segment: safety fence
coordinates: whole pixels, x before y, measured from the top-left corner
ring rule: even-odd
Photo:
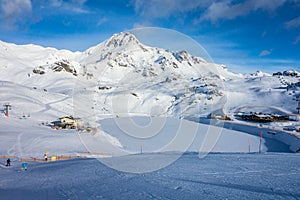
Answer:
[[[111,154],[106,152],[91,152],[87,151],[89,152],[80,152],[81,154],[94,155],[110,156],[111,156]]]
[[[88,156],[74,155],[58,155],[60,156],[53,155],[48,157],[47,161],[43,158],[30,157],[26,158],[19,158],[17,156],[1,155],[0,154],[0,159],[8,159],[6,158],[14,159],[18,158],[19,161],[22,162],[50,162],[62,160],[80,159],[86,159],[87,157]]]
[[[47,161],[45,158],[27,157],[28,158],[24,157],[21,158],[16,156],[10,155],[0,155],[0,159],[9,159],[7,158],[13,159],[17,159],[21,162],[50,162],[63,160],[80,159],[84,159],[92,157],[97,157],[101,156],[103,157],[107,157],[111,156],[111,154],[104,152],[80,152],[79,155],[56,155],[48,156]]]
[[[17,156],[4,155],[0,155],[0,160],[1,158],[4,159],[8,159],[6,158],[15,159],[16,157]]]

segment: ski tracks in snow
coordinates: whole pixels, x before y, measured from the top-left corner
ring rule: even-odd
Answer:
[[[24,132],[20,132],[22,133],[19,133],[17,137],[16,142],[12,147],[7,150],[7,154],[10,155],[18,157],[22,157],[21,141],[21,137],[23,136]]]
[[[52,105],[58,103],[60,103],[67,100],[68,99],[73,97],[67,96],[65,98],[53,101],[45,104],[45,108],[42,110],[37,112],[42,113],[49,111],[50,110],[55,110],[60,112],[62,111],[56,108],[51,106]]]

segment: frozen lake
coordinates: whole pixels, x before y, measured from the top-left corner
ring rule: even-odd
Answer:
[[[300,199],[300,193],[299,189],[300,181],[300,154],[284,153],[246,154],[210,154],[203,159],[198,159],[198,154],[190,153],[185,153],[182,157],[169,166],[150,173],[135,174],[117,171],[107,167],[96,159],[90,159],[63,161],[46,163],[29,163],[27,171],[21,171],[21,163],[13,160],[11,167],[0,166],[0,195],[1,199],[111,199]],[[154,164],[158,164],[162,161],[173,155],[171,154],[149,154],[133,155],[121,157],[119,161],[126,160],[134,166],[136,160],[152,160]],[[1,163],[6,162],[2,158]],[[117,163],[118,158],[114,158]]]

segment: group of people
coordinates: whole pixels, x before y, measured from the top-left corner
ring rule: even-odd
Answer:
[[[11,161],[9,157],[6,161],[6,166],[11,166]],[[44,154],[44,159],[47,163],[48,159],[48,155],[46,154]],[[23,163],[22,165],[22,170],[23,168]],[[27,170],[27,165],[26,168]]]
[[[22,168],[20,169],[24,170],[27,170],[27,163],[26,162],[22,162]],[[9,157],[6,162],[6,166],[11,166],[11,161]]]

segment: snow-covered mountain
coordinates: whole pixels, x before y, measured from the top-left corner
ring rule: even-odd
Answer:
[[[231,113],[240,106],[277,106],[295,114],[297,105],[295,100],[299,95],[299,88],[287,92],[285,88],[289,85],[294,85],[300,80],[296,77],[280,78],[270,76],[261,72],[245,76],[228,72],[224,65],[209,63],[201,58],[193,56],[185,51],[175,52],[143,45],[131,33],[119,33],[96,46],[88,49],[84,52],[73,52],[42,47],[34,45],[17,45],[0,42],[0,81],[13,84],[17,87],[25,87],[31,90],[35,88],[41,96],[45,95],[73,97],[75,98],[79,95],[87,95],[93,99],[94,108],[98,114],[117,114],[128,113],[177,116],[187,116],[191,115],[206,116],[214,110],[220,109],[227,102],[226,110]],[[11,104],[19,104],[13,100],[2,98],[2,101],[11,101]],[[47,104],[47,100],[40,100],[42,104]],[[21,109],[14,109],[15,112],[23,110]],[[113,99],[123,99],[117,102]],[[128,105],[124,106],[125,99]],[[66,112],[72,113],[70,109]]]
[[[90,98],[94,98],[94,108],[98,114],[116,114],[129,113],[178,116],[195,115],[208,115],[210,111],[209,107],[218,104],[224,96],[224,80],[238,76],[226,71],[223,66],[209,63],[202,59],[191,55],[187,51],[172,52],[157,48],[149,47],[142,44],[130,33],[121,33],[114,35],[102,43],[83,52],[76,53],[31,45],[25,45],[19,46],[1,42],[1,71],[0,80],[16,84],[20,87],[35,88],[49,94],[72,97],[73,93],[75,102],[77,94],[86,95]],[[128,106],[124,111],[124,97],[128,102]],[[113,99],[123,99],[122,101],[113,101]],[[84,82],[84,87],[78,87]],[[11,104],[17,104],[12,100]],[[47,100],[41,103],[47,104]],[[17,111],[22,109],[13,109]]]
[[[260,72],[248,75],[237,74],[228,71],[226,66],[207,62],[203,59],[192,55],[185,51],[174,52],[158,48],[146,46],[138,41],[135,36],[129,33],[118,33],[96,46],[90,48],[83,52],[74,52],[41,47],[34,45],[16,45],[0,41],[0,104],[9,103],[12,107],[10,114],[16,126],[25,118],[31,120],[31,124],[39,125],[66,115],[72,115],[83,119],[90,124],[97,124],[97,120],[109,117],[144,116],[164,116],[178,118],[194,119],[215,115],[227,116],[235,121],[236,112],[271,112],[282,113],[296,116],[298,104],[297,100],[300,96],[299,77],[295,71],[291,77],[289,72],[273,76]],[[280,123],[273,123],[272,126],[279,127],[291,125],[290,121]],[[297,126],[297,121],[291,124]]]
[[[178,116],[197,115],[208,115],[210,110],[207,107],[218,104],[224,96],[224,79],[235,75],[228,72],[220,65],[209,63],[202,59],[192,56],[187,51],[175,52],[171,52],[163,49],[148,47],[142,44],[132,35],[128,33],[122,33],[117,35],[113,35],[111,38],[95,47],[90,48],[81,55],[77,61],[82,65],[81,78],[90,79],[83,88],[94,88],[93,94],[95,107],[98,114],[116,114],[121,115],[125,113]]]

